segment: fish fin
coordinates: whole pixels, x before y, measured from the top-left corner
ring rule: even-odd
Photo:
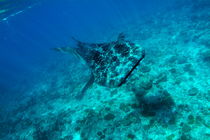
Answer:
[[[91,75],[89,80],[85,85],[82,90],[76,97],[76,99],[80,100],[84,97],[85,93],[90,86],[93,85],[94,81],[94,76],[91,71]]]
[[[75,52],[75,49],[70,47],[59,47],[57,48],[51,48],[51,50],[63,53],[70,53],[70,54]]]
[[[78,40],[74,37],[72,37],[72,40],[76,42],[76,46],[80,48],[83,48],[85,44],[88,44],[83,42],[82,42]]]
[[[96,43],[92,43],[84,42],[80,41],[73,37],[72,36],[72,40],[76,42],[77,49],[78,48],[82,49],[80,48],[84,49],[85,48],[91,48],[96,47],[99,45]]]
[[[71,39],[78,43],[82,43],[82,42],[78,40],[74,37],[70,37],[73,38]]]
[[[52,50],[63,53],[71,54],[72,55],[79,59],[82,63],[84,65],[86,65],[86,63],[82,57],[78,54],[75,48],[67,47],[61,47],[59,48],[52,48]]]
[[[58,52],[63,52],[62,47],[58,47],[60,48],[51,48],[51,50]]]

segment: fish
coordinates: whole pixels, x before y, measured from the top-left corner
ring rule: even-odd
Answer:
[[[140,63],[144,58],[145,56],[145,50],[138,44],[126,39],[126,37],[124,33],[120,33],[115,41],[106,42],[102,43],[91,43],[83,42],[78,40],[73,37],[71,38],[76,42],[76,46],[72,47],[67,47],[53,48],[53,50],[60,52],[72,54],[79,58],[82,61],[89,67],[91,73],[90,76],[89,80],[85,85],[81,91],[81,93],[75,98],[80,99],[82,99],[85,94],[86,90],[94,83],[96,83],[102,86],[108,87],[110,88],[114,88],[122,86],[127,80],[134,70]]]

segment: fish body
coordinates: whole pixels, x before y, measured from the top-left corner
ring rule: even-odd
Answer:
[[[75,48],[66,47],[60,48],[55,48],[56,51],[65,52],[69,53],[74,54],[84,61],[87,64],[91,71],[91,74],[90,79],[84,87],[82,91],[84,93],[87,88],[88,90],[88,86],[91,86],[94,82],[100,85],[112,88],[114,87],[118,87],[125,83],[127,78],[128,78],[135,68],[139,65],[140,61],[144,58],[145,54],[144,50],[137,44],[125,39],[125,36],[122,32],[118,37],[116,41],[101,43],[87,43],[79,41],[73,38],[77,43]]]

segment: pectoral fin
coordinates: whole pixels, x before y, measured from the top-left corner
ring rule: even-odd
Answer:
[[[79,59],[82,63],[84,65],[86,65],[86,63],[84,59],[79,55],[75,49],[76,48],[66,47],[62,47],[58,48],[52,48],[52,50],[63,53],[70,54],[74,56]]]

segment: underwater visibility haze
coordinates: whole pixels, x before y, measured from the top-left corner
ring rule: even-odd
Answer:
[[[0,0],[0,140],[7,140],[210,140],[210,24],[210,0],[76,0]]]

